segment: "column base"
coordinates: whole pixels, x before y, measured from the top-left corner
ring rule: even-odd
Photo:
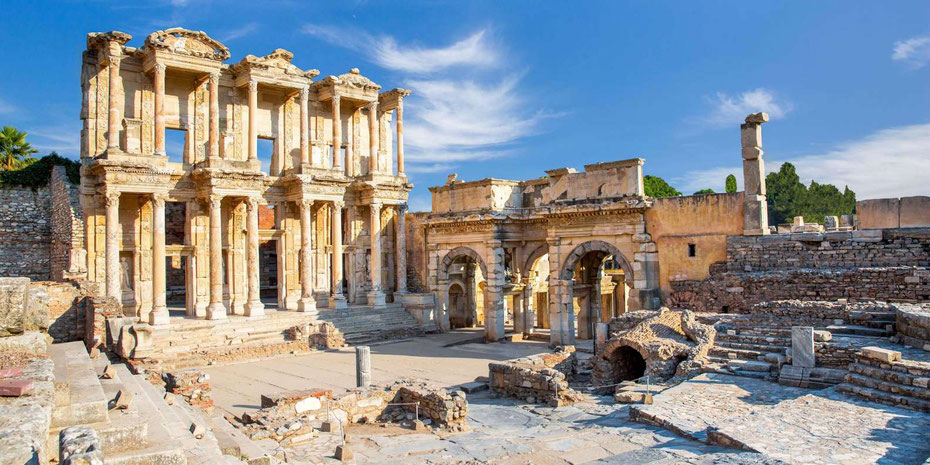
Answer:
[[[291,311],[298,311],[298,307],[299,297],[291,295],[285,298],[284,305],[284,309]]]
[[[149,325],[168,325],[170,321],[169,313],[166,307],[156,307],[149,315]]]
[[[231,305],[231,314],[243,316],[246,314],[245,305],[243,302],[236,300]]]
[[[382,291],[372,291],[367,294],[367,301],[369,306],[378,306],[378,307],[386,305],[386,294]]]
[[[245,312],[244,316],[253,318],[260,317],[265,315],[264,304],[258,300],[247,302],[244,307]]]
[[[206,315],[206,320],[222,320],[227,319],[227,315],[225,306],[220,302],[215,303],[211,303],[207,308]]]
[[[311,296],[306,297],[302,297],[298,302],[298,312],[312,313],[314,314],[318,313],[315,299]]]
[[[346,308],[347,304],[346,297],[341,294],[335,294],[330,296],[329,301],[329,308],[333,309],[342,308]]]
[[[207,303],[196,303],[194,309],[194,313],[192,316],[196,318],[206,318],[207,313],[208,305]]]

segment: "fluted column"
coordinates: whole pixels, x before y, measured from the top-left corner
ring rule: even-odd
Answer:
[[[247,198],[247,264],[248,286],[248,301],[245,306],[245,316],[250,317],[258,317],[264,315],[264,306],[260,298],[260,280],[259,273],[260,269],[259,252],[259,203],[258,198],[252,197]]]
[[[308,168],[310,164],[309,126],[309,106],[308,102],[309,96],[309,89],[305,87],[300,89],[300,149],[302,169]]]
[[[381,239],[381,210],[382,204],[373,202],[370,206],[370,255],[369,268],[371,285],[371,289],[368,295],[368,304],[372,306],[383,306],[385,303],[385,295],[382,288],[382,262]]]
[[[258,161],[257,148],[257,110],[258,88],[258,83],[255,81],[250,81],[248,85],[249,98],[248,111],[249,116],[248,137],[248,153],[249,161]]]
[[[331,289],[330,308],[342,308],[346,307],[346,299],[342,292],[343,271],[342,218],[342,210],[344,206],[344,202],[338,201],[333,203],[333,212],[331,221],[332,233],[332,278]]]
[[[332,138],[333,139],[332,146],[332,165],[333,169],[340,170],[342,167],[342,156],[341,147],[342,143],[340,107],[341,101],[339,95],[334,95],[332,98],[332,127],[333,131]]]
[[[154,89],[155,97],[154,101],[155,121],[154,153],[157,155],[166,155],[165,144],[165,123],[166,121],[164,111],[166,65],[157,62],[154,66]]]
[[[169,315],[166,303],[166,262],[165,239],[165,206],[166,196],[162,194],[154,194],[152,198],[153,202],[153,236],[152,257],[153,309],[149,316],[149,323],[153,325],[164,325],[169,323]]]
[[[395,241],[395,259],[396,269],[395,273],[396,287],[396,293],[407,293],[406,234],[406,224],[405,219],[406,205],[397,205]]]
[[[209,97],[210,101],[209,114],[209,157],[220,157],[219,144],[219,105],[218,101],[219,91],[219,72],[209,74]]]
[[[313,273],[312,262],[313,258],[312,247],[312,208],[315,201],[305,199],[300,201],[301,229],[300,271],[302,294],[298,306],[298,310],[302,312],[316,312],[316,304],[313,294]]]
[[[397,174],[402,176],[404,173],[404,154],[403,131],[403,104],[401,100],[397,105],[396,110],[396,128]]]
[[[223,301],[223,270],[221,210],[221,205],[222,197],[218,195],[211,195],[209,199],[210,203],[209,221],[210,225],[210,252],[210,304],[207,310],[207,319],[212,320],[227,319],[226,310]]]
[[[378,159],[378,145],[379,141],[378,126],[378,101],[371,103],[368,108],[369,112],[369,173],[372,174],[379,170]]]
[[[110,56],[108,60],[108,135],[108,149],[119,150],[119,144],[120,112],[119,105],[120,96],[119,94],[120,80],[119,76],[121,57],[115,56]]]
[[[106,209],[105,227],[106,231],[105,259],[106,277],[106,296],[121,302],[121,274],[119,257],[120,245],[119,202],[120,193],[116,192],[108,192],[105,197]]]
[[[356,163],[354,163],[356,154],[354,144],[354,120],[355,110],[353,109],[347,114],[347,132],[344,139],[346,148],[345,151],[345,174],[348,176],[355,176]]]

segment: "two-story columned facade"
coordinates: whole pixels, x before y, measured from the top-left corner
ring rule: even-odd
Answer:
[[[192,318],[223,319],[229,315],[262,316],[266,306],[313,313],[318,306],[381,305],[406,291],[405,213],[409,184],[404,173],[402,114],[406,89],[383,90],[356,70],[314,81],[319,71],[298,69],[290,52],[280,49],[260,58],[249,54],[236,64],[226,64],[230,50],[204,33],[176,28],[151,33],[140,48],[126,46],[131,37],[122,32],[89,33],[82,66],[82,201],[85,218],[88,279],[100,283],[108,297],[122,301],[124,312],[152,325],[169,324],[169,306]]]

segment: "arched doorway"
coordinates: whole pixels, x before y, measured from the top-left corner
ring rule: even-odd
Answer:
[[[449,315],[451,328],[462,328],[471,326],[471,312],[469,308],[469,303],[462,283],[458,282],[449,285],[448,298]]]
[[[536,330],[547,330],[551,328],[550,322],[548,298],[549,284],[549,261],[548,246],[542,245],[531,253],[524,268],[525,272],[523,303],[525,313],[522,312],[524,333],[530,333]]]
[[[608,243],[601,241],[588,241],[574,248],[566,259],[559,274],[563,284],[561,291],[569,298],[561,299],[560,318],[567,319],[567,324],[562,324],[570,333],[580,339],[594,339],[597,323],[607,322],[626,311],[626,303],[630,293],[630,284],[634,281],[632,267],[619,249]],[[569,337],[564,343],[571,343],[573,338]]]
[[[474,250],[464,247],[459,247],[449,252],[443,259],[439,270],[441,282],[449,283],[445,290],[445,318],[448,318],[450,329],[483,326],[484,320],[483,316],[484,300],[483,288],[487,274],[487,269],[482,259]]]
[[[613,365],[616,375],[615,383],[627,381],[635,380],[644,376],[646,368],[646,361],[638,351],[629,346],[621,346],[613,352],[609,360]]]

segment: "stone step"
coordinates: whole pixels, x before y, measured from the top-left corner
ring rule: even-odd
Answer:
[[[930,378],[930,361],[925,361],[909,359],[907,353],[905,352],[902,359],[891,363],[887,363],[860,355],[855,356],[856,363],[884,369],[889,371],[907,374],[922,378]]]
[[[916,396],[930,400],[930,388],[927,387],[930,382],[930,378],[920,376],[906,372],[898,371],[891,369],[886,369],[868,364],[856,362],[849,365],[849,371],[856,374],[869,377],[883,381],[895,383],[904,386],[921,390]]]
[[[224,418],[218,414],[207,418],[220,444],[221,451],[226,455],[232,455],[236,457],[241,458],[250,464],[256,464],[268,462],[272,462],[273,453],[264,449],[260,445],[253,441],[232,425]]]
[[[724,342],[745,343],[787,346],[791,345],[790,337],[770,336],[765,336],[746,334],[737,334],[733,335],[725,333],[718,333],[715,340],[717,342]]]
[[[761,360],[767,352],[755,350],[739,349],[733,349],[714,346],[710,349],[709,354],[730,360],[734,359],[753,360]],[[729,354],[733,354],[732,358]]]
[[[900,407],[923,412],[930,413],[930,402],[911,397],[897,395],[889,392],[846,383],[842,383],[836,387],[842,393],[870,401],[880,403],[887,405]]]
[[[785,345],[775,344],[742,343],[726,341],[721,341],[719,342],[715,342],[715,347],[725,350],[729,350],[733,349],[738,350],[745,350],[768,353],[784,353],[786,348],[791,346],[789,344]]]
[[[79,341],[49,345],[49,354],[55,365],[56,406],[52,410],[51,428],[63,428],[69,426],[108,422],[108,400],[98,379],[96,371],[83,343]]]
[[[845,378],[845,382],[855,385],[888,392],[897,395],[916,398],[930,401],[930,389],[908,385],[856,372],[849,372]]]
[[[856,325],[831,325],[824,328],[835,335],[853,335],[860,336],[883,337],[894,335],[894,330],[890,331],[884,328],[874,328]]]

